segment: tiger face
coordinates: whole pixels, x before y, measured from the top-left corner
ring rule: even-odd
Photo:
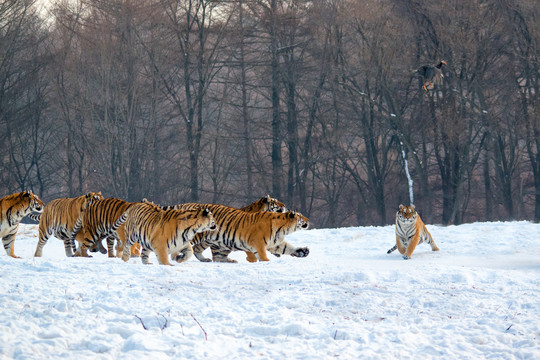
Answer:
[[[102,192],[88,192],[85,196],[85,198],[84,209],[97,201],[104,199],[104,198],[101,193]]]
[[[260,211],[267,211],[271,212],[282,213],[287,211],[285,204],[274,198],[270,197],[270,195],[267,195],[261,199],[263,204],[264,204],[264,208]]]
[[[209,231],[213,231],[217,229],[217,225],[214,218],[212,213],[211,212],[208,208],[204,208],[204,209],[199,217],[198,227],[197,232]]]
[[[398,212],[396,214],[396,220],[400,222],[401,223],[406,223],[410,224],[415,223],[418,215],[413,204],[409,206],[406,206],[400,203]]]
[[[29,202],[29,212],[36,212],[41,213],[45,207],[44,203],[40,200],[38,196],[32,193],[32,191],[25,191],[23,194],[23,198],[24,200]]]
[[[300,213],[292,211],[288,213],[288,217],[292,219],[296,219],[296,228],[297,230],[304,229],[304,230],[308,228],[309,226],[309,219]]]

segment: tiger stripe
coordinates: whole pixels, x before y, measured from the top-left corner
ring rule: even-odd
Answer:
[[[306,229],[309,225],[309,220],[301,214],[294,212],[278,213],[264,212],[248,213],[241,210],[222,205],[212,204],[204,204],[213,213],[218,229],[214,231],[209,231],[196,235],[192,242],[194,250],[194,254],[198,260],[205,262],[212,261],[201,254],[209,245],[212,250],[212,260],[216,262],[236,262],[227,256],[233,251],[241,251],[250,252],[255,255],[255,260],[268,261],[266,250],[276,255],[287,254],[292,256],[303,257],[309,255],[309,248],[298,248],[286,242],[284,236],[299,229]],[[179,204],[177,207],[185,209],[191,209],[201,204]],[[247,260],[252,261],[248,256]]]
[[[16,193],[0,198],[0,236],[2,239],[2,243],[7,254],[14,258],[18,258],[14,252],[14,241],[21,221],[24,217],[29,215],[33,212],[42,212],[45,206],[38,196],[29,191]]]
[[[188,260],[193,254],[191,241],[197,232],[217,229],[212,213],[206,208],[198,208],[187,210],[178,210],[172,209],[164,210],[152,203],[144,202],[133,206],[125,213],[127,220],[123,228],[118,230],[120,241],[124,244],[122,258],[125,262],[129,259],[131,246],[137,243],[142,246],[141,261],[145,264],[149,264],[149,252],[155,252],[160,264],[165,265],[171,265],[167,257],[171,254],[171,259],[180,263]]]
[[[89,192],[88,194],[73,198],[61,198],[50,201],[45,207],[40,217],[39,230],[39,238],[34,257],[42,257],[43,248],[46,244],[50,236],[53,235],[64,242],[65,254],[69,257],[73,256],[76,251],[74,239],[82,224],[82,213],[90,204],[103,198],[100,192]]]

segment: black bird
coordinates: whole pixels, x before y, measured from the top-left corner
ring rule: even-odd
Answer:
[[[426,92],[428,92],[427,85],[430,85],[432,89],[435,83],[439,85],[442,83],[443,75],[441,69],[443,65],[446,65],[446,61],[442,60],[436,65],[424,65],[415,71],[417,73],[423,78],[423,87]]]

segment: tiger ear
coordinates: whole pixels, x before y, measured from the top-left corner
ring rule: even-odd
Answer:
[[[207,217],[208,215],[209,217],[210,212],[211,211],[207,208],[206,207],[203,211],[203,216]]]
[[[263,203],[269,203],[271,200],[271,198],[269,194],[268,194],[263,198],[263,200],[264,198]]]
[[[412,204],[410,205],[413,210],[415,210],[415,206],[416,205]]]
[[[402,204],[400,204],[399,207],[400,210],[404,208],[404,205]]]
[[[295,211],[291,211],[288,213],[288,217],[291,219],[292,219],[294,218],[296,214]]]

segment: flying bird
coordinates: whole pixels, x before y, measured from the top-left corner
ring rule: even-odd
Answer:
[[[429,85],[432,89],[434,86],[434,84],[440,85],[444,76],[443,75],[441,69],[443,65],[446,65],[446,61],[442,60],[436,65],[423,65],[414,72],[417,73],[423,78],[423,87],[426,92],[428,91],[427,86]]]

